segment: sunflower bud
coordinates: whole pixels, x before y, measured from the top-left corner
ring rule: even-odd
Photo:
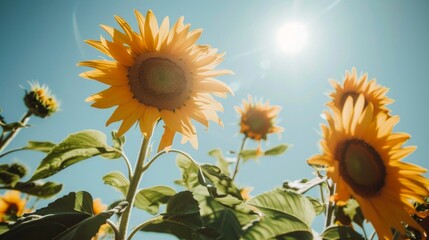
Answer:
[[[29,110],[32,114],[42,118],[48,117],[57,111],[59,106],[59,102],[56,99],[51,93],[49,88],[45,85],[41,85],[37,82],[30,83],[31,88],[30,92],[26,92],[24,99],[25,104]]]

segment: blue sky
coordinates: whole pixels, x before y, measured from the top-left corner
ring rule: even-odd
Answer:
[[[342,81],[345,71],[356,66],[358,73],[368,72],[370,78],[376,78],[378,83],[391,89],[387,95],[396,101],[389,106],[393,114],[400,115],[401,120],[394,130],[409,133],[412,137],[408,144],[418,146],[417,150],[405,160],[428,168],[429,146],[427,124],[429,113],[427,94],[429,84],[427,71],[429,67],[429,1],[414,1],[327,0],[313,1],[203,1],[105,0],[83,1],[78,0],[62,1],[45,0],[33,1],[0,1],[0,68],[2,75],[0,82],[0,106],[7,121],[18,120],[26,110],[21,99],[25,92],[20,86],[28,88],[27,81],[35,80],[48,85],[61,101],[61,111],[47,119],[31,118],[30,123],[33,127],[23,130],[15,139],[10,148],[22,146],[29,140],[45,140],[59,142],[70,133],[86,129],[98,129],[110,137],[110,131],[119,127],[117,123],[105,128],[105,122],[113,111],[95,109],[83,100],[88,96],[106,88],[103,84],[83,79],[77,75],[86,69],[75,65],[80,61],[99,58],[101,54],[82,42],[86,39],[98,39],[101,34],[106,35],[98,24],[103,24],[118,27],[113,16],[120,15],[136,29],[137,24],[133,12],[135,8],[144,14],[151,8],[159,20],[168,15],[172,24],[181,16],[185,16],[185,23],[191,23],[191,29],[204,28],[203,33],[198,43],[210,45],[228,53],[220,67],[232,70],[236,74],[218,78],[235,89],[235,95],[220,100],[226,110],[220,116],[225,124],[224,128],[212,124],[207,131],[199,125],[199,149],[195,150],[189,144],[180,146],[180,136],[174,146],[191,154],[197,161],[215,163],[207,154],[210,149],[219,148],[225,151],[238,149],[242,137],[238,133],[238,116],[233,107],[249,94],[264,99],[270,99],[271,103],[282,107],[277,124],[285,128],[281,138],[273,134],[262,146],[268,148],[285,142],[293,146],[281,157],[264,158],[258,162],[249,162],[241,168],[236,181],[241,186],[254,186],[252,196],[282,185],[282,181],[312,177],[312,169],[308,167],[305,160],[319,151],[319,125],[324,122],[320,115],[326,108],[324,104],[329,100],[326,93],[332,90],[327,79]],[[120,194],[102,183],[101,177],[110,171],[117,170],[126,171],[122,161],[94,158],[71,167],[47,180],[65,183],[64,189],[59,196],[72,191],[87,190],[107,203],[119,198]],[[292,54],[283,53],[276,42],[276,33],[283,24],[290,21],[298,21],[307,24],[309,36],[308,43],[300,53]],[[143,178],[141,187],[160,185],[174,186],[173,181],[180,178],[180,171],[175,167],[174,155],[169,155],[155,163]],[[127,134],[126,153],[132,161],[136,158],[141,139],[138,128],[132,128]],[[33,172],[44,155],[26,152],[16,154],[5,161],[21,161]],[[148,217],[139,211],[134,216],[135,221]],[[254,147],[255,143],[249,142],[246,147]]]

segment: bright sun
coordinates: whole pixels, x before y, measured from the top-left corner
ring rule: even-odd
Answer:
[[[285,52],[293,54],[300,52],[304,48],[307,43],[308,38],[308,34],[306,25],[298,22],[288,22],[279,29],[277,33],[277,43],[280,48]]]

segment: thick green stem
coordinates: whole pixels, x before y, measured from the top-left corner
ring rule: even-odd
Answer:
[[[134,203],[136,192],[138,188],[141,178],[145,169],[144,164],[150,140],[150,138],[143,139],[143,142],[140,151],[137,163],[135,167],[134,174],[130,180],[130,184],[126,198],[126,200],[129,204],[123,213],[121,217],[119,229],[119,240],[125,240],[127,235],[127,231],[128,225],[130,218],[131,213]]]
[[[21,127],[12,131],[8,134],[6,136],[0,143],[0,153],[4,150],[13,139],[19,132],[21,129]],[[22,118],[20,121],[21,124],[24,125],[29,121],[30,117],[32,114],[29,110]]]
[[[239,166],[241,157],[241,154],[240,154],[243,149],[245,142],[247,138],[247,137],[246,135],[243,139],[240,149],[237,154],[237,159],[233,175],[232,176],[232,180],[234,180],[239,170]]]

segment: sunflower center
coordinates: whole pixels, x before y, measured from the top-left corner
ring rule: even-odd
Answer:
[[[15,204],[11,203],[7,208],[5,212],[7,214],[5,215],[12,216],[16,216],[16,215],[18,212],[18,206]]]
[[[260,137],[265,139],[265,138],[268,133],[270,126],[271,128],[271,123],[270,121],[263,112],[257,111],[250,111],[245,121],[246,125],[249,127],[249,131],[260,136]]]
[[[142,56],[138,58],[133,66],[128,69],[128,76],[131,90],[133,93],[135,98],[144,104],[158,108],[160,110],[173,110],[182,106],[189,97],[190,89],[190,82],[188,76],[180,66],[168,58],[160,57],[152,57]]]
[[[340,174],[354,191],[358,194],[365,197],[371,197],[377,194],[382,187],[384,186],[385,182],[386,171],[384,163],[379,154],[372,146],[360,139],[353,139],[341,144],[337,152],[336,156],[340,163]]]

